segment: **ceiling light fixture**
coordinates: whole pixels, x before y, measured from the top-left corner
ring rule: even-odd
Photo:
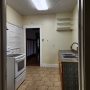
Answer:
[[[47,5],[46,0],[32,0],[32,1],[35,6],[37,10],[48,10],[48,6]]]

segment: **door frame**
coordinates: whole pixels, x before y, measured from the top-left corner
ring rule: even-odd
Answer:
[[[44,66],[42,64],[43,59],[42,61],[42,28],[39,24],[38,26],[36,25],[33,26],[33,25],[28,26],[30,25],[26,26],[24,26],[24,48],[25,46],[24,51],[26,55],[26,28],[40,28],[40,67]]]
[[[79,6],[79,16],[78,14],[79,18],[79,26],[78,24],[79,32],[79,62],[80,60],[79,65],[80,72],[79,77],[80,75],[79,80],[79,86],[80,84],[79,90],[86,90],[86,86],[85,88],[86,84],[85,86],[86,82],[85,77],[86,79],[85,74],[85,0],[78,0]]]
[[[27,35],[26,37],[26,64],[27,62]],[[27,29],[37,29],[35,28],[26,28],[26,36],[27,34]],[[36,28],[39,29],[38,32],[39,30],[39,37],[40,37],[40,28]],[[40,45],[39,48],[40,50]],[[40,62],[39,65],[40,67]],[[38,39],[40,40],[40,38]],[[40,57],[40,55],[38,56]],[[39,52],[39,54],[40,54],[40,53]],[[40,59],[41,58],[39,58],[39,59]]]
[[[0,90],[6,90],[7,85],[6,87],[7,82],[6,84],[7,80],[6,82],[7,79],[6,74],[7,71],[6,70],[6,62],[7,64],[6,59],[6,1],[4,0],[0,0]]]

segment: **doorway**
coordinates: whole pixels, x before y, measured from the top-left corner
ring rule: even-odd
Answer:
[[[40,28],[26,28],[26,65],[29,66],[40,66]]]

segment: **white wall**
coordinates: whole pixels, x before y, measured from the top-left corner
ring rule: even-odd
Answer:
[[[23,17],[23,20],[24,24],[23,22],[24,27],[30,27],[28,28],[33,27],[37,26],[36,27],[40,26],[41,28],[41,34],[42,32],[41,36],[43,40],[44,38],[44,41],[42,43],[42,63],[47,64],[56,64],[58,59],[58,50],[65,50],[70,49],[70,46],[72,42],[72,32],[57,32],[56,29],[55,25],[56,23],[56,15],[54,14],[50,15],[35,15]]]
[[[77,4],[75,8],[74,7],[73,16],[73,27],[72,38],[72,42],[77,42],[78,44],[78,9],[79,11],[78,6]],[[76,49],[77,45],[74,45],[73,48]]]

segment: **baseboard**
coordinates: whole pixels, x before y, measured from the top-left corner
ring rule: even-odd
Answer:
[[[41,64],[40,67],[57,67],[58,69],[59,65],[57,64]]]

